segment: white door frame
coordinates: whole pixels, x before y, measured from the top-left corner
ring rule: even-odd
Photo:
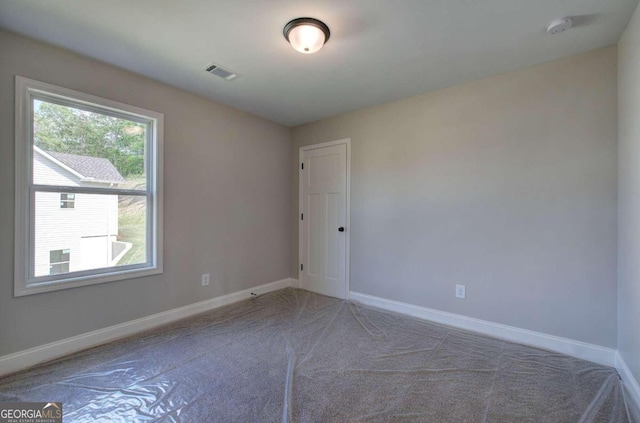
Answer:
[[[345,138],[343,139],[300,147],[299,152],[298,170],[299,174],[299,206],[297,219],[299,223],[298,232],[298,273],[301,274],[300,264],[303,260],[303,223],[300,218],[303,208],[304,203],[303,192],[303,177],[302,172],[304,172],[301,167],[304,152],[311,150],[339,145],[346,145],[346,220],[345,243],[345,293],[344,298],[349,301],[350,295],[350,234],[351,230],[350,219],[350,173],[351,169],[350,162],[351,138]]]

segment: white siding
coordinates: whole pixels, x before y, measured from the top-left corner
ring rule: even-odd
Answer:
[[[40,153],[34,150],[33,176],[34,184],[47,185],[57,185],[78,186],[80,185],[80,181],[78,177],[72,173],[46,158]]]
[[[111,243],[116,240],[118,232],[118,195],[76,194],[74,208],[60,208],[60,193],[38,192],[36,196],[35,204],[36,210],[35,233],[35,276],[49,275],[49,251],[56,250],[70,249],[70,271],[75,271],[105,267],[109,266],[112,259]],[[34,154],[34,166],[41,183],[80,186],[84,185],[77,177],[38,154]]]

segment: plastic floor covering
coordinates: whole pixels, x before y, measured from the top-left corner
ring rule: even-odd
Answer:
[[[495,422],[628,422],[620,380],[615,370],[570,357],[396,315],[296,289],[285,289],[200,315],[117,342],[87,350],[0,380],[0,402],[29,401],[63,401],[64,422]]]

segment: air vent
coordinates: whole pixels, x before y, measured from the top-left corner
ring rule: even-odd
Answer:
[[[216,64],[211,64],[205,68],[206,71],[212,74],[220,77],[228,81],[231,81],[237,78],[238,76],[237,74]]]

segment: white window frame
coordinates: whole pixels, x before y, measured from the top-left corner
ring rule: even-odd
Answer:
[[[163,272],[162,255],[163,241],[162,224],[163,196],[163,114],[27,78],[16,76],[15,88],[15,219],[14,280],[14,296],[21,296],[102,283],[159,274]],[[145,157],[147,181],[146,191],[110,188],[74,187],[50,185],[33,185],[33,158],[33,98],[54,100],[60,103],[128,119],[149,123],[150,129],[145,147]],[[90,270],[77,271],[58,275],[35,276],[34,255],[35,246],[34,227],[35,221],[34,204],[36,191],[82,194],[144,195],[147,199],[147,246],[147,262],[143,263]]]

